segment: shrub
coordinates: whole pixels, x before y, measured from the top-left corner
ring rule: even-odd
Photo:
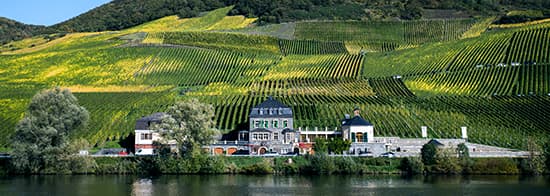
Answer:
[[[318,174],[330,174],[336,171],[336,166],[334,163],[333,159],[327,155],[323,154],[316,154],[312,156],[310,156],[310,162],[311,172]]]
[[[424,163],[423,163],[421,158],[417,157],[406,157],[401,160],[401,163],[399,167],[400,170],[408,174],[422,174],[424,171]]]
[[[251,165],[247,166],[242,168],[242,172],[248,174],[270,174],[274,172],[272,167],[271,166],[268,162],[264,160],[264,161]]]
[[[423,145],[421,151],[422,162],[426,165],[432,165],[436,163],[436,158],[437,150],[436,146],[432,143],[427,143]]]
[[[519,170],[517,166],[517,162],[510,158],[482,158],[480,159],[474,159],[474,163],[472,167],[472,173],[475,174],[519,174]]]
[[[229,171],[226,171],[226,164],[225,157],[217,156],[213,156],[215,157],[208,157],[204,160],[206,160],[202,167],[200,169],[200,173],[215,173],[217,174],[226,173]]]
[[[338,173],[347,174],[359,173],[359,168],[357,164],[353,159],[354,158],[350,157],[344,156],[346,157],[334,157],[334,162],[336,169],[336,170]]]

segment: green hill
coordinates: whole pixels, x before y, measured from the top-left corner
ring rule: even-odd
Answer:
[[[490,25],[495,17],[402,21],[306,21],[258,27],[249,25],[257,19],[240,16],[229,16],[233,7],[224,7],[194,18],[165,17],[123,30],[86,33],[72,33],[48,42],[36,41],[35,46],[12,51],[2,51],[0,58],[0,120],[1,146],[9,146],[9,138],[32,96],[41,89],[59,86],[71,89],[84,107],[91,111],[91,121],[87,129],[78,133],[75,137],[83,137],[96,144],[124,138],[131,134],[136,121],[139,117],[164,110],[176,100],[194,98],[215,105],[217,128],[225,132],[247,129],[249,109],[271,96],[292,107],[295,115],[295,128],[314,130],[334,129],[340,126],[340,119],[358,105],[364,110],[363,116],[375,125],[375,134],[383,136],[420,137],[420,126],[428,126],[430,137],[456,138],[460,136],[460,126],[468,126],[470,141],[512,148],[525,148],[525,137],[533,136],[542,140],[549,138],[550,125],[550,22],[545,20],[509,25]]]

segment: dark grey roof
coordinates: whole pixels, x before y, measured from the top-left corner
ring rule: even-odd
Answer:
[[[260,117],[271,117],[276,118],[274,117],[287,118],[291,118],[293,117],[292,110],[291,108],[278,101],[274,99],[270,96],[267,100],[252,108],[250,115],[251,118]]]
[[[254,107],[255,108],[291,108],[274,99],[270,96],[269,96],[267,100]]]
[[[343,119],[342,122],[342,126],[372,126],[372,124],[364,119],[360,116],[354,116],[353,118],[349,119]]]
[[[160,123],[163,117],[167,115],[164,113],[154,113],[154,114],[147,116],[141,118],[136,121],[136,124],[135,129],[138,130],[149,130],[152,123]]]
[[[427,143],[432,144],[436,146],[443,146],[445,145],[440,142],[434,139],[432,139]]]

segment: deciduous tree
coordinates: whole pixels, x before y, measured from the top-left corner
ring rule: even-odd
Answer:
[[[180,151],[179,155],[184,155],[194,157],[201,152],[200,148],[202,146],[210,144],[215,141],[214,137],[220,133],[213,127],[215,126],[214,117],[214,109],[212,105],[205,104],[200,102],[196,99],[190,99],[190,100],[178,102],[169,108],[166,116],[162,119],[161,124],[153,125],[153,129],[159,133],[165,140],[175,140]]]
[[[12,147],[13,165],[18,172],[32,173],[47,172],[55,172],[68,169],[66,168],[59,168],[64,164],[60,164],[61,157],[77,153],[72,148],[68,148],[70,135],[86,124],[89,118],[89,113],[85,108],[79,105],[77,100],[68,89],[53,88],[55,89],[43,91],[33,97],[23,119],[17,124],[15,133],[12,137]]]

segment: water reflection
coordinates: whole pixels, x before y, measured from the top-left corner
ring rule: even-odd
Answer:
[[[201,196],[214,195],[221,195],[225,196],[234,195],[500,195],[550,195],[550,179],[545,177],[495,176],[416,176],[412,177],[386,176],[279,176],[272,175],[262,176],[227,175],[166,175],[155,177],[123,176],[21,176],[0,178],[0,195],[97,195],[101,196],[120,195],[197,195]]]

